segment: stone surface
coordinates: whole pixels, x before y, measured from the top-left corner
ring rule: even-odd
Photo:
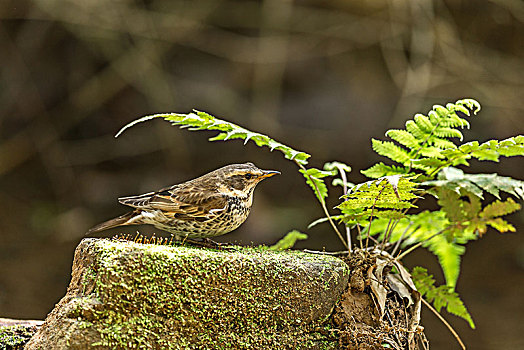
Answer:
[[[336,341],[326,339],[318,330],[327,327],[324,323],[347,285],[349,270],[345,263],[336,258],[291,251],[275,252],[262,248],[238,248],[234,250],[218,251],[192,247],[152,245],[97,239],[84,239],[76,249],[71,282],[66,295],[55,307],[25,349],[147,348],[164,349],[310,349],[334,348]]]

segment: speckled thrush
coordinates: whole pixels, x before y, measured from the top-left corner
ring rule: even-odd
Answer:
[[[256,185],[264,179],[281,173],[277,171],[261,170],[251,163],[228,165],[192,180],[138,196],[123,197],[118,199],[119,203],[135,208],[132,211],[91,228],[85,235],[89,235],[118,226],[147,224],[152,225],[159,229],[175,234],[177,239],[188,238],[209,238],[229,233],[241,225],[248,217],[253,201],[253,193]]]

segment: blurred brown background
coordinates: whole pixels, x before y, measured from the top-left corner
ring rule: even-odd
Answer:
[[[294,165],[275,153],[239,142],[209,143],[206,139],[214,133],[181,131],[160,120],[136,126],[117,139],[112,136],[126,123],[141,116],[161,112],[188,112],[194,107],[269,135],[295,148],[313,154],[311,165],[319,166],[336,158],[354,167],[349,179],[354,182],[365,180],[358,172],[379,159],[370,149],[370,137],[382,138],[386,128],[399,127],[416,112],[427,112],[433,105],[472,96],[484,106],[465,139],[507,138],[524,132],[524,2],[516,0],[470,1],[415,0],[381,1],[207,1],[1,0],[0,5],[0,317],[43,319],[67,289],[74,248],[90,226],[126,211],[115,201],[118,196],[138,194],[192,178],[228,163],[252,161],[262,168],[281,170],[283,174],[259,186],[251,218],[239,230],[221,239],[242,244],[271,243],[293,228],[308,232],[311,238],[298,247],[337,249],[341,247],[327,226],[307,230],[308,224],[322,213]],[[522,235],[488,233],[483,239],[469,244],[458,288],[477,324],[477,331],[469,330],[465,321],[446,315],[472,349],[515,349],[521,347],[524,316],[524,246]],[[458,348],[448,331],[426,310],[422,318],[434,350]],[[492,163],[472,162],[472,171],[493,172],[524,179],[522,158]],[[406,259],[407,265],[428,264],[443,281],[434,257],[421,251]],[[523,214],[516,214],[510,219],[522,232]],[[134,227],[122,231],[135,233]]]

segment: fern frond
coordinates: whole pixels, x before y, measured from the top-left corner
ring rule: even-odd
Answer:
[[[500,156],[508,157],[513,156],[524,156],[524,136],[520,135],[500,141],[492,140],[480,144],[476,141],[466,143],[460,146],[456,149],[451,149],[443,150],[443,154],[447,159],[447,165],[457,165],[462,161],[474,158],[481,160],[485,160],[498,161]]]
[[[401,147],[396,145],[392,142],[386,141],[381,141],[376,139],[372,139],[372,147],[374,151],[380,155],[387,157],[395,161],[404,165],[408,165],[411,158],[406,150]]]
[[[490,226],[496,230],[502,233],[507,232],[515,232],[516,230],[514,226],[501,218],[494,218],[487,221],[486,224]]]
[[[454,138],[452,137],[459,138],[461,142],[463,139],[463,133],[458,130],[453,128],[447,127],[440,127],[435,129],[433,133],[437,136],[441,138]]]
[[[381,177],[393,175],[404,174],[408,174],[408,168],[400,166],[392,165],[390,166],[380,162],[365,170],[361,170],[361,173],[369,178],[377,179]]]
[[[275,244],[269,247],[269,250],[278,251],[280,251],[292,248],[298,240],[304,240],[308,238],[308,235],[297,230],[293,230],[289,232]]]
[[[427,116],[419,113],[415,115],[413,119],[407,121],[405,130],[394,129],[386,132],[386,136],[397,142],[400,146],[387,141],[372,140],[372,148],[380,155],[385,156],[409,169],[420,169],[430,176],[437,172],[439,168],[446,165],[447,157],[443,154],[443,150],[456,150],[457,146],[448,139],[453,138],[463,139],[462,133],[458,128],[469,127],[469,123],[456,113],[459,112],[469,116],[471,111],[467,108],[472,108],[475,114],[480,108],[478,102],[468,99],[458,101],[454,104],[448,104],[444,107],[436,104]],[[378,169],[367,170],[371,177],[379,176]],[[459,160],[457,164],[464,164],[465,160]]]
[[[443,150],[448,149],[456,149],[457,147],[454,143],[448,140],[439,138],[435,138],[431,140],[430,144],[434,146]]]
[[[419,129],[428,134],[434,131],[435,127],[435,126],[430,120],[427,116],[421,114],[417,114],[413,117]]]
[[[419,140],[409,132],[405,130],[393,129],[386,131],[385,136],[389,137],[396,141],[402,145],[407,147],[411,149],[416,148],[420,146]]]
[[[345,222],[350,222],[367,218],[373,214],[376,217],[385,217],[397,219],[404,215],[392,214],[389,209],[399,211],[402,209],[412,208],[417,207],[410,202],[418,196],[413,192],[417,191],[416,185],[410,178],[399,175],[381,177],[380,179],[358,184],[352,188],[348,194],[342,197],[344,200],[337,208],[341,210]],[[387,209],[384,213],[380,213],[382,209]]]
[[[418,139],[423,140],[430,134],[429,132],[425,131],[418,126],[416,122],[412,120],[408,120],[405,124],[406,126],[406,130],[411,134]]]
[[[254,132],[232,123],[215,117],[203,112],[195,110],[193,113],[187,114],[170,113],[164,114],[157,114],[143,117],[131,122],[126,125],[117,133],[115,137],[119,136],[127,129],[139,123],[156,118],[162,118],[167,121],[182,128],[187,128],[192,131],[201,130],[211,130],[220,132],[218,135],[209,139],[211,141],[240,139],[244,140],[244,144],[251,140],[259,147],[266,146],[272,151],[276,149],[284,154],[285,158],[292,160],[305,166],[308,162],[309,154],[294,149],[260,133]]]
[[[327,171],[321,170],[314,168],[310,168],[305,170],[300,168],[299,170],[303,175],[306,180],[306,183],[311,187],[317,198],[321,203],[324,203],[326,198],[328,194],[328,190],[323,178],[335,175],[337,171]]]
[[[482,199],[484,191],[500,199],[500,192],[506,192],[524,201],[524,181],[517,180],[510,177],[501,176],[495,173],[489,174],[468,174],[457,168],[451,167],[447,167],[438,172],[437,180],[427,181],[420,184],[426,186],[445,187],[458,193],[463,189],[474,194]]]
[[[510,214],[520,209],[521,205],[510,198],[505,201],[495,201],[485,206],[481,213],[480,212],[480,217],[485,218],[491,218],[498,217]]]
[[[459,297],[457,293],[447,286],[435,286],[435,281],[432,275],[428,274],[426,269],[419,267],[414,267],[411,274],[415,285],[417,289],[426,300],[434,305],[435,309],[439,312],[444,306],[447,311],[466,320],[472,329],[475,329],[475,325],[472,318],[461,299]]]
[[[524,156],[524,136],[520,135],[500,141],[492,140],[480,144],[476,141],[463,144],[459,146],[455,145],[450,139],[457,138],[462,141],[463,135],[459,128],[469,128],[469,123],[457,113],[469,116],[477,113],[480,109],[480,104],[472,99],[464,99],[446,105],[445,107],[436,104],[427,116],[419,113],[414,116],[413,120],[407,120],[405,130],[394,129],[387,131],[385,135],[402,146],[386,141],[372,140],[373,149],[380,155],[385,156],[411,170],[416,169],[424,171],[430,177],[435,176],[441,168],[449,166],[469,165],[468,160],[472,158],[483,160],[498,161],[501,156]],[[390,174],[391,170],[380,164],[363,172],[367,176],[376,178],[381,175]]]

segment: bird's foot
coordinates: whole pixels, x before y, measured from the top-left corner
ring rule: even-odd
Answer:
[[[188,243],[188,244],[200,247],[214,249],[220,249],[218,250],[226,249],[230,249],[234,247],[235,246],[230,243],[224,242],[217,242],[209,238],[202,238],[201,240],[187,239],[183,240],[183,243]]]

